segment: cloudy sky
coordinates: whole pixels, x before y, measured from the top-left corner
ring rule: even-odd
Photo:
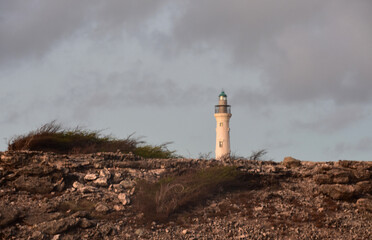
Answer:
[[[123,138],[134,132],[152,145],[173,141],[169,147],[186,157],[195,157],[215,150],[215,128],[214,109],[220,90],[224,89],[232,106],[231,131],[232,153],[248,157],[254,150],[267,149],[269,158],[280,161],[286,156],[292,156],[303,160],[328,161],[343,159],[372,160],[372,1],[368,0],[249,0],[202,0],[198,1],[184,0],[106,0],[0,0],[0,151],[6,150],[7,142],[12,136],[25,133],[55,119],[67,127],[82,126]]]

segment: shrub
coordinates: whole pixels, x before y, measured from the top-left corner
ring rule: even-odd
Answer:
[[[262,157],[267,154],[267,153],[266,149],[264,149],[257,151],[253,151],[250,157],[249,156],[249,160],[263,160]]]
[[[201,153],[201,151],[198,155],[198,158],[201,159],[211,159],[212,158],[212,154],[213,154],[211,151],[207,153]]]
[[[110,136],[102,136],[99,131],[86,130],[79,127],[72,129],[63,129],[61,124],[56,123],[56,121],[52,121],[27,134],[13,137],[8,143],[8,150],[26,150],[52,152],[65,154],[72,153],[84,153],[107,152],[114,152],[118,150],[125,153],[132,152],[142,157],[163,158],[168,158],[176,156],[173,151],[169,151],[166,146],[170,143],[168,143],[156,146],[146,145],[142,146],[145,142],[133,137],[133,134],[129,135],[126,139],[117,139]]]
[[[225,189],[240,186],[242,185],[241,176],[242,176],[241,172],[234,167],[230,166],[219,166],[196,170],[191,170],[179,175],[174,175],[162,177],[157,183],[151,183],[143,180],[138,182],[138,191],[135,199],[137,208],[143,212],[145,221],[149,222],[156,221],[160,221],[161,222],[167,220],[172,214],[201,203],[216,193]]]
[[[171,144],[169,143],[165,143],[163,144],[154,146],[150,145],[140,146],[136,147],[134,151],[133,150],[134,154],[147,158],[164,158],[162,159],[169,158],[174,158],[178,156],[176,154],[175,156],[175,151],[170,151],[167,147],[168,144]]]
[[[115,151],[119,149],[124,152],[133,151],[140,142],[130,136],[126,139],[123,140],[115,139],[109,136],[101,136],[100,132],[98,131],[85,130],[78,127],[74,129],[69,129],[67,130],[63,129],[61,125],[56,123],[56,121],[52,121],[31,132],[26,135],[20,135],[11,139],[8,144],[8,150],[29,150],[62,153],[89,153],[103,151]]]
[[[272,159],[268,160],[263,157],[268,153],[266,149],[262,149],[257,151],[252,151],[251,155],[247,157],[245,157],[235,154],[237,153],[232,153],[229,155],[223,156],[224,159],[229,159],[233,160],[242,159],[246,160],[261,161],[272,161]]]

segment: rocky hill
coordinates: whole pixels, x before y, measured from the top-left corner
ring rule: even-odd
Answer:
[[[335,162],[303,162],[289,157],[280,163],[266,161],[230,160],[223,161],[194,159],[142,159],[130,154],[114,153],[102,153],[79,155],[61,155],[49,153],[24,151],[0,152],[0,239],[195,239],[372,239],[372,162],[343,161]],[[172,191],[185,192],[186,186],[179,182],[170,187],[168,179],[186,176],[188,172],[211,168],[220,169],[232,169],[239,172],[239,184],[234,185],[209,183],[202,186],[214,186],[218,190],[206,195],[197,202],[184,201],[182,207],[176,208],[163,219],[149,217],[144,206],[158,206],[159,200],[165,194]],[[160,186],[154,193],[154,201],[138,196],[145,194],[140,186],[143,182],[158,184],[149,186]],[[218,176],[209,176],[209,179],[222,179]],[[170,198],[167,203],[174,204],[174,199]],[[168,191],[164,190],[168,186]]]

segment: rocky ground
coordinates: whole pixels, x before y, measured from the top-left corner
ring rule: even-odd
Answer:
[[[0,239],[193,239],[372,239],[372,162],[341,161],[337,162],[302,162],[292,158],[286,158],[282,163],[259,161],[237,160],[222,161],[194,159],[139,159],[131,154],[113,153],[103,153],[80,155],[60,155],[48,153],[24,151],[20,152],[0,152]],[[137,206],[144,203],[136,202],[136,185],[139,178],[154,182],[164,173],[177,171],[181,169],[204,168],[218,165],[234,165],[249,176],[247,187],[230,191],[224,191],[212,197],[199,205],[173,215],[165,222],[146,222]]]

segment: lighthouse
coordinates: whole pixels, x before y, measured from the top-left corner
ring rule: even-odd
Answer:
[[[231,106],[227,104],[227,96],[224,91],[222,91],[219,96],[219,100],[218,105],[215,105],[215,112],[214,117],[215,115],[217,125],[216,128],[216,142],[215,157],[216,159],[220,159],[224,157],[229,157],[231,152],[230,147],[230,131],[229,122],[232,115],[231,112]]]

